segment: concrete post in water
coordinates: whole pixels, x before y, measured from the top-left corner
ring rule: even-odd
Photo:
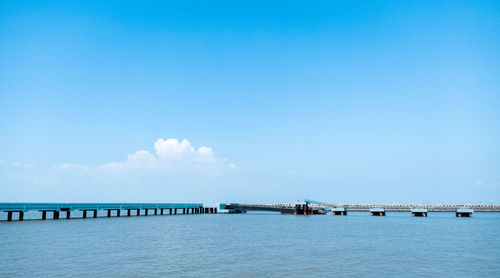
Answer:
[[[140,209],[137,209],[137,214],[135,215],[140,216]]]
[[[87,210],[83,210],[83,218],[86,218],[87,216]]]
[[[93,218],[97,218],[97,210],[93,210]]]
[[[155,208],[154,211],[154,215],[157,215],[157,208]]]
[[[145,216],[148,216],[148,211],[150,210],[146,208],[145,211]]]
[[[427,217],[427,213],[428,213],[427,209],[412,209],[411,212],[412,216],[415,217]]]
[[[19,221],[23,221],[24,219],[24,211],[19,211]]]
[[[8,213],[7,221],[12,221],[12,216],[13,212],[11,211],[6,212]]]
[[[53,211],[53,219],[55,220],[59,219],[59,211],[55,211],[57,210]]]
[[[177,214],[177,208],[174,208],[174,214]]]
[[[120,217],[121,213],[121,209],[118,209],[117,212],[117,217]]]
[[[66,212],[66,219],[70,219],[71,212],[72,211],[68,210]]]
[[[172,208],[169,208],[169,214],[172,215]]]
[[[164,210],[162,207],[160,210],[160,215],[164,215]]]
[[[47,211],[42,211],[42,220],[46,220]]]
[[[111,211],[109,208],[107,211],[107,217],[111,217]]]
[[[130,217],[131,215],[131,210],[129,209],[127,209],[127,217]]]
[[[471,209],[457,209],[455,210],[456,216],[457,217],[472,217],[473,210]]]

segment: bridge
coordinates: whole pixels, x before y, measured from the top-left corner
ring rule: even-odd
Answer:
[[[52,219],[60,219],[60,213],[66,213],[65,218],[70,220],[72,211],[81,211],[83,218],[87,218],[87,214],[91,213],[93,218],[97,218],[98,211],[107,211],[107,217],[115,216],[120,218],[122,210],[129,217],[135,214],[135,216],[141,216],[141,210],[145,212],[142,215],[147,216],[151,210],[153,215],[162,215],[166,212],[171,215],[175,215],[179,213],[186,214],[194,214],[217,213],[217,207],[206,207],[200,203],[0,203],[0,211],[7,213],[7,221],[12,221],[14,213],[17,213],[19,221],[24,221],[24,212],[37,211],[41,213],[41,220],[46,220],[48,214],[52,214]]]
[[[471,209],[476,212],[500,212],[500,205],[465,204],[431,204],[427,205],[423,204],[338,204],[319,202],[306,199],[303,203],[295,204],[251,204],[231,203],[221,204],[221,209],[227,209],[231,212],[235,213],[249,211],[270,211],[279,212],[283,214],[324,214],[323,211],[331,211],[336,208],[343,208],[350,211],[369,211],[373,209],[382,208],[386,211],[401,212],[410,212],[416,209],[424,209],[430,212],[453,212],[462,209]]]

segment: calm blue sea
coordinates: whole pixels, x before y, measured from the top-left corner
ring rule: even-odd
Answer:
[[[300,216],[258,213],[250,213],[242,215],[190,215],[108,218],[49,221],[0,222],[0,277],[382,277],[500,277],[500,213],[475,213],[473,218],[456,218],[453,213],[432,213],[426,218],[415,218],[406,213],[388,212],[387,217],[370,217],[367,212],[350,212],[348,216],[317,215],[313,216]]]

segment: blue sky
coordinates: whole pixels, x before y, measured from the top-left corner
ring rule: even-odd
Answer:
[[[339,203],[367,202],[446,203],[499,203],[500,196],[500,1],[272,1],[37,1],[0,1],[0,201],[109,201],[166,202],[177,201],[290,202],[306,198]]]

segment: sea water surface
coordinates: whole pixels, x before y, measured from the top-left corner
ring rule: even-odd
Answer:
[[[309,216],[280,215],[271,213],[174,215],[158,216],[12,222],[0,222],[0,277],[381,277],[500,277],[500,213],[474,213],[474,218],[456,218],[453,213],[430,213],[428,218],[409,217],[409,213],[388,212],[386,217],[370,217],[367,212],[349,212],[348,216],[317,215]]]

